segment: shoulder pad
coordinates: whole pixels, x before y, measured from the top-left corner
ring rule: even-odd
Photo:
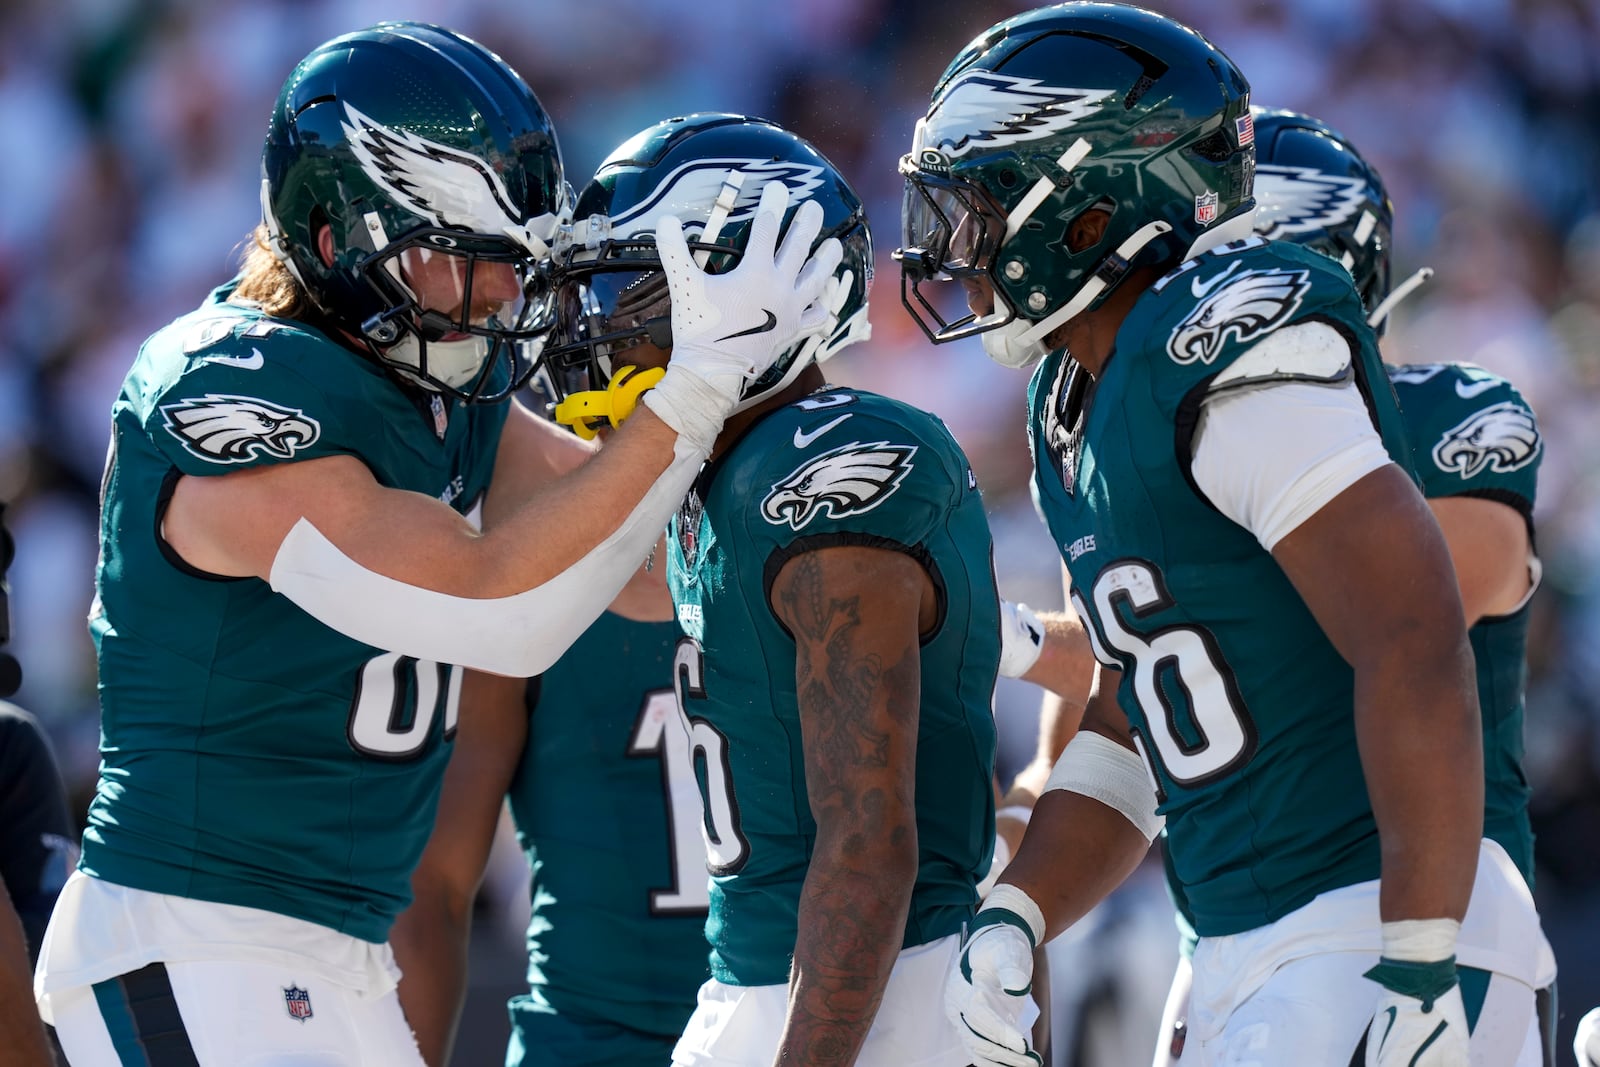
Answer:
[[[1138,303],[1123,330],[1124,336],[1149,354],[1153,360],[1206,373],[1226,365],[1285,326],[1311,318],[1327,321],[1336,329],[1363,321],[1360,300],[1348,276],[1336,263],[1319,254],[1288,244],[1251,239],[1232,243],[1190,260],[1157,282]]]

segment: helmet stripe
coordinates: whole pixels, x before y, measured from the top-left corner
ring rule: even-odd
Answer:
[[[1059,185],[1051,176],[1044,176],[1037,180],[1032,187],[1006,219],[1005,239],[1009,240],[1019,232],[1022,226]],[[1056,161],[1058,167],[1068,174],[1074,169],[1090,154],[1091,146],[1086,140],[1080,137]]]

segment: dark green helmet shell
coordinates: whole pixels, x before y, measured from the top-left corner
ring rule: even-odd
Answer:
[[[1392,249],[1393,207],[1378,171],[1359,154],[1347,137],[1309,115],[1283,110],[1253,108],[1258,157],[1255,228],[1262,236],[1299,243],[1333,258],[1351,272],[1368,313],[1374,312],[1391,290],[1390,261]]]
[[[379,353],[416,325],[401,320],[402,303],[373,268],[374,259],[427,237],[434,245],[529,264],[548,255],[566,217],[568,195],[557,140],[549,117],[526,83],[494,53],[454,31],[416,22],[386,22],[330,40],[307,55],[288,77],[275,104],[262,154],[262,208],[274,251],[297,276],[320,313]],[[333,264],[324,265],[315,237],[324,224],[332,231]]]
[[[906,230],[900,255],[908,286],[942,275],[985,273],[1006,306],[988,322],[938,323],[934,330],[907,293],[907,304],[937,341],[979,332],[1019,317],[1036,323],[1064,314],[1081,291],[1085,296],[1066,318],[1099,303],[1132,268],[1176,265],[1200,237],[1249,214],[1254,162],[1247,81],[1229,59],[1198,33],[1161,15],[1123,4],[1075,2],[1037,9],[999,23],[967,45],[941,76],[902,168],[908,182]],[[952,193],[987,228],[970,263],[923,245],[951,239],[918,222],[919,215],[936,214]],[[1110,223],[1099,241],[1076,250],[1067,246],[1070,224],[1092,208],[1110,209]]]
[[[593,179],[577,196],[572,244],[561,271],[564,311],[559,335],[547,354],[552,363],[583,364],[595,387],[609,374],[608,357],[594,348],[596,337],[620,345],[628,339],[627,329],[619,330],[619,307],[606,295],[605,274],[628,276],[635,297],[658,284],[660,299],[666,294],[653,232],[660,216],[671,213],[682,220],[691,251],[704,252],[706,268],[714,273],[731,268],[745,246],[764,184],[781,180],[791,195],[781,232],[786,232],[801,202],[814,199],[823,209],[825,221],[813,247],[831,237],[840,239],[845,253],[837,277],[848,271],[850,284],[835,294],[835,327],[825,336],[808,338],[783,355],[763,376],[746,386],[739,408],[746,408],[786,386],[806,367],[867,336],[868,295],[874,266],[871,239],[861,199],[834,165],[805,139],[765,119],[726,113],[701,113],[662,121],[630,137],[603,161]],[[633,335],[670,343],[669,305],[656,299],[649,327],[630,319]],[[587,299],[587,313],[569,313]]]

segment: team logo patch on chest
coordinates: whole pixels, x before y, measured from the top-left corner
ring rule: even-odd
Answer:
[[[1539,454],[1542,444],[1533,415],[1528,409],[1513,401],[1506,401],[1483,409],[1445,433],[1432,450],[1432,459],[1441,470],[1458,472],[1464,480],[1487,470],[1499,473],[1508,473],[1522,468]]]
[[[1215,279],[1193,281],[1191,293],[1199,303],[1174,329],[1166,345],[1169,356],[1178,364],[1212,363],[1220,353],[1230,334],[1241,343],[1253,342],[1287,322],[1299,308],[1310,288],[1309,271],[1277,269],[1241,270],[1236,262]]]
[[[760,506],[762,517],[772,525],[787,525],[798,531],[821,513],[837,519],[870,511],[890,497],[913,468],[911,461],[917,447],[879,442],[868,444],[854,442],[812,458],[774,485]]]
[[[290,459],[299,451],[313,444],[320,436],[320,423],[299,410],[281,407],[256,398],[209,393],[202,397],[186,399],[161,407],[167,429],[182,442],[186,450],[203,459],[223,463],[247,462],[259,457]]]

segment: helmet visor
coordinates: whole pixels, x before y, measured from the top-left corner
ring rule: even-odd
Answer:
[[[531,261],[508,250],[484,251],[440,247],[431,243],[408,244],[383,262],[383,268],[404,293],[415,310],[418,331],[428,340],[453,340],[473,334],[510,340],[521,339],[549,328],[552,308]]]
[[[569,270],[556,289],[557,327],[546,355],[556,390],[563,397],[574,391],[605,388],[614,369],[630,362],[624,352],[644,343],[663,350],[672,346],[670,294],[665,273],[636,263]]]
[[[993,265],[1006,230],[1005,215],[983,190],[969,183],[951,180],[904,164],[905,188],[902,206],[901,246],[893,255],[902,267],[902,301],[935,344],[980,333],[1011,321],[1016,316],[994,284]]]

